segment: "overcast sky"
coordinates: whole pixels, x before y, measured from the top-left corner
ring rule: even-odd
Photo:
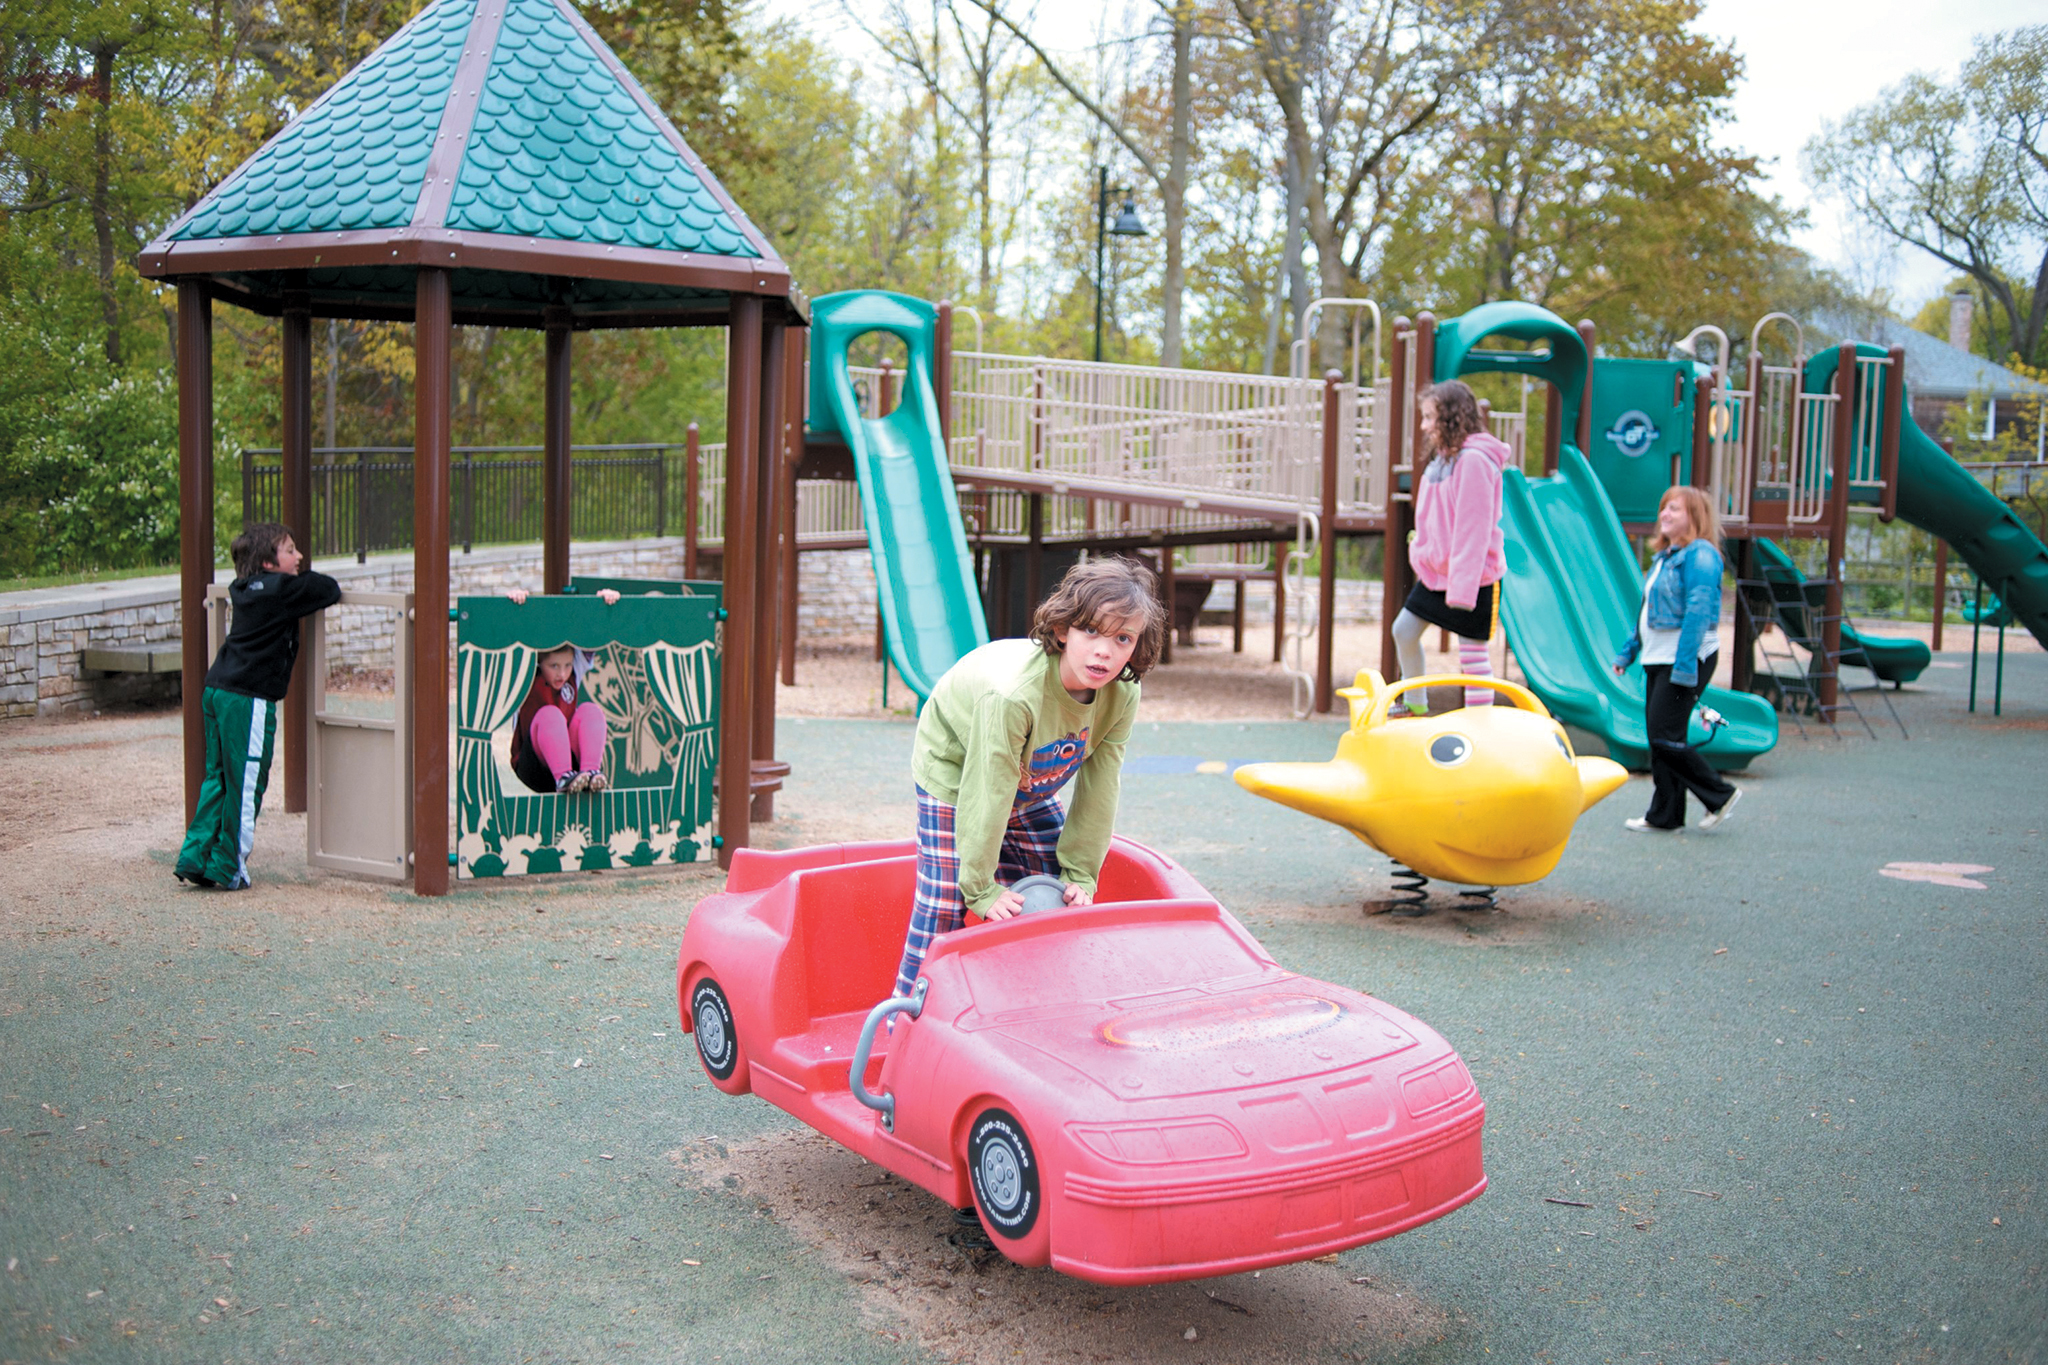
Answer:
[[[1811,0],[1705,0],[1700,30],[1732,40],[1746,60],[1746,74],[1733,99],[1726,143],[1766,159],[1766,190],[1809,212],[1810,225],[1796,236],[1797,244],[1862,287],[1887,287],[1907,315],[1949,282],[1949,270],[1921,251],[1890,246],[1854,225],[1835,205],[1815,202],[1799,171],[1799,150],[1829,119],[1838,120],[1916,70],[1952,80],[1977,35],[2048,20],[2048,0],[1857,0],[1852,4],[1826,4]],[[1094,31],[1103,0],[1038,0],[1036,33],[1084,39]],[[836,35],[849,51],[867,45],[836,0],[767,0],[772,12],[803,15],[815,28]],[[863,10],[875,9],[872,0],[855,0]]]

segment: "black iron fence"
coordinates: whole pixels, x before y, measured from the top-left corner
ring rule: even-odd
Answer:
[[[681,442],[579,446],[571,448],[572,538],[598,540],[683,534],[688,447]],[[310,542],[326,555],[352,547],[360,563],[370,552],[407,549],[412,545],[414,512],[413,451],[406,447],[318,447],[312,453]],[[466,552],[478,544],[526,543],[542,539],[542,448],[537,446],[454,447],[451,462],[450,538]],[[274,448],[246,449],[242,463],[243,520],[282,520],[282,453]]]

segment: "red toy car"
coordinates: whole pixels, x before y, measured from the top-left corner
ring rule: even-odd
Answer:
[[[1310,1258],[1390,1236],[1452,1211],[1481,1194],[1483,1104],[1463,1060],[1428,1026],[1370,996],[1283,971],[1239,922],[1173,861],[1121,837],[1111,844],[1094,904],[975,925],[934,940],[913,998],[889,999],[910,913],[916,852],[910,841],[735,853],[726,891],[702,899],[689,919],[677,963],[682,1019],[714,1084],[731,1094],[754,1093],[957,1208],[975,1207],[995,1243],[1010,1259],[1105,1283],[1142,1283],[1221,1275]]]

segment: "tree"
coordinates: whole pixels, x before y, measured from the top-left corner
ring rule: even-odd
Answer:
[[[2048,25],[2035,25],[1982,39],[1952,85],[1917,73],[1836,124],[1829,124],[1805,149],[1807,177],[1887,235],[1932,255],[1971,278],[1987,311],[1995,308],[2004,321],[2003,346],[1995,338],[1989,353],[1994,359],[2009,349],[2028,362],[2041,362],[2048,315]],[[2013,277],[2033,279],[2031,288],[2014,285]]]

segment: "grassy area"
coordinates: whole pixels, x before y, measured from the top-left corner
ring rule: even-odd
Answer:
[[[113,570],[97,570],[38,576],[0,577],[0,593],[5,593],[89,583],[112,582],[138,578],[177,574],[178,565],[170,565]]]

